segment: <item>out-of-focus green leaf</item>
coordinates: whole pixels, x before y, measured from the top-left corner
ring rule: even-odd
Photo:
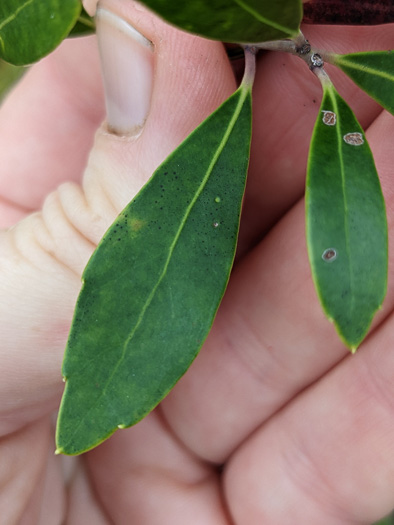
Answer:
[[[251,87],[243,84],[222,106],[205,121],[179,146],[158,169],[148,183],[120,215],[105,235],[84,271],[82,289],[79,297],[67,346],[63,367],[66,384],[59,415],[57,433],[57,451],[66,454],[78,454],[99,444],[117,429],[134,425],[153,409],[186,371],[197,354],[208,333],[227,284],[234,256],[251,139]]]
[[[374,523],[374,525],[394,525],[394,515],[391,513],[390,515]]]
[[[384,201],[372,154],[362,129],[351,110],[331,85],[325,85],[320,114],[316,123],[310,148],[306,190],[307,242],[313,277],[320,301],[326,314],[334,323],[343,341],[354,351],[366,335],[375,312],[380,308],[386,292],[388,251],[387,244],[387,227]]]
[[[228,42],[253,43],[295,36],[298,32],[302,16],[302,0],[235,0],[231,1],[223,0],[200,0],[186,1],[177,3],[166,0],[142,0],[142,2],[169,22],[187,31],[201,35],[209,38]]]
[[[53,51],[69,33],[75,24],[81,11],[81,5],[80,0],[1,0],[0,5],[0,57],[15,65],[26,65],[34,62]]]
[[[8,92],[12,87],[21,77],[23,75],[27,68],[12,65],[0,59],[0,104]]]
[[[334,55],[332,60],[334,64],[341,68],[358,86],[366,92],[387,110],[394,115],[394,52],[390,51],[375,51],[341,55]]]
[[[88,15],[86,11],[83,8],[78,18],[76,23],[70,32],[68,37],[85,36],[94,33],[96,28],[94,19]]]

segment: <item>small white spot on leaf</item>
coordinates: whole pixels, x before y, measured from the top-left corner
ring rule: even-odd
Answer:
[[[343,136],[343,139],[347,144],[357,146],[361,145],[365,142],[364,141],[363,135],[359,132],[351,132]]]
[[[334,112],[330,111],[323,110],[323,115],[322,120],[325,125],[331,126],[335,126],[337,118],[336,114]]]
[[[219,226],[219,222],[215,221],[213,223],[213,227],[216,228]]]

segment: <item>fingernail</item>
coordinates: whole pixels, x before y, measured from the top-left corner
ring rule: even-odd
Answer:
[[[138,135],[142,130],[149,112],[153,83],[153,44],[121,17],[99,6],[96,13],[96,25],[106,101],[107,117],[107,125],[110,132],[120,135]]]

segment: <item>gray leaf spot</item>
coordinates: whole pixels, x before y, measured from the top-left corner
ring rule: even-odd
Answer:
[[[347,144],[355,146],[359,146],[363,144],[364,140],[363,135],[359,132],[351,132],[343,136],[343,139]]]
[[[214,228],[217,228],[219,226],[219,222],[218,221],[214,221],[212,225],[213,225]]]
[[[322,120],[325,125],[330,126],[335,126],[337,119],[337,117],[335,113],[331,111],[322,110],[323,115]]]
[[[323,251],[322,258],[325,262],[333,262],[337,257],[337,252],[335,248],[329,248]]]

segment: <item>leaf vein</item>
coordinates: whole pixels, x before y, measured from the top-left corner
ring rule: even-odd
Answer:
[[[31,4],[32,4],[34,0],[27,0],[25,3],[20,6],[11,14],[0,23],[0,31],[7,25],[13,21],[15,20],[15,19],[19,14],[19,13]]]
[[[335,112],[338,117],[338,126],[337,124],[336,129],[338,144],[338,149],[341,173],[341,178],[344,207],[344,222],[345,240],[347,255],[349,263],[349,267],[350,295],[351,299],[350,310],[353,311],[355,299],[353,291],[354,289],[354,274],[351,261],[350,250],[350,231],[348,217],[348,210],[349,208],[347,200],[345,180],[345,168],[343,160],[343,144],[341,122],[341,114],[340,116],[337,100],[335,94],[334,95],[330,89],[329,93]]]
[[[257,11],[248,5],[242,0],[234,0],[235,3],[262,23],[289,34],[294,34],[294,30],[292,29],[277,23],[263,16]]]
[[[339,63],[344,65],[349,68],[352,69],[360,71],[384,78],[393,82],[394,82],[394,75],[391,74],[386,71],[375,69],[369,66],[362,65],[352,62],[351,60],[349,61],[343,58],[341,58],[339,62]]]

